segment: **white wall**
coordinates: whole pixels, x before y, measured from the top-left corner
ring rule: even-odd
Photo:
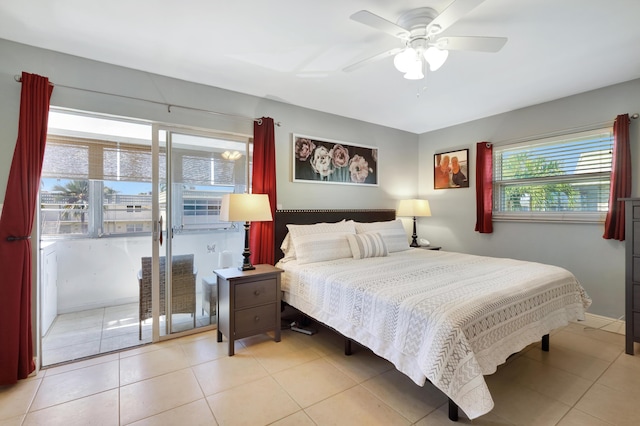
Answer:
[[[640,112],[640,79],[629,82],[451,127],[421,135],[419,153],[421,167],[419,175],[419,193],[430,201],[432,217],[419,219],[418,234],[436,245],[441,245],[448,250],[476,254],[532,260],[562,266],[573,272],[593,299],[591,313],[616,318],[624,315],[624,242],[602,239],[603,224],[555,224],[495,222],[493,234],[480,234],[474,231],[476,221],[475,210],[475,171],[476,143],[482,141],[500,142],[606,122],[612,122],[618,114]],[[433,190],[433,157],[436,152],[450,151],[459,148],[469,148],[471,164],[470,189]],[[634,168],[633,177],[633,195],[640,196],[640,120],[631,120],[632,160]]]

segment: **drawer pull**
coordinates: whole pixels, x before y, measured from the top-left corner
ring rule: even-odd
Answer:
[[[259,316],[255,316],[255,317],[254,321],[257,322],[261,321],[260,320],[260,317]]]
[[[260,289],[258,289],[254,291],[254,295],[256,296],[259,296],[261,293]]]

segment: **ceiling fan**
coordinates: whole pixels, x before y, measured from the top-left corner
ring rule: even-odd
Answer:
[[[423,7],[410,10],[401,16],[396,24],[366,10],[362,10],[351,15],[351,19],[391,35],[399,39],[404,43],[404,47],[395,48],[378,54],[347,66],[342,70],[349,72],[357,69],[367,64],[394,55],[394,66],[408,79],[424,79],[423,67],[423,60],[429,64],[430,71],[435,71],[443,65],[447,58],[450,50],[490,52],[498,52],[508,40],[504,37],[456,36],[439,36],[442,33],[462,17],[485,0],[455,0],[440,14],[430,7]]]

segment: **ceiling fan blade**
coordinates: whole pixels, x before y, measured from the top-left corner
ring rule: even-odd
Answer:
[[[435,42],[435,46],[440,49],[447,50],[477,51],[484,52],[490,52],[494,53],[499,51],[504,46],[508,39],[504,37],[473,37],[471,36],[467,37],[461,36],[463,37],[441,37]]]
[[[448,7],[427,25],[427,34],[435,35],[440,33],[445,30],[484,1],[485,0],[454,0]]]
[[[405,48],[396,48],[389,50],[370,57],[354,63],[342,69],[345,72],[350,72],[358,69],[366,65],[396,54],[403,50]]]
[[[409,31],[385,19],[366,10],[362,10],[355,13],[350,16],[351,19],[366,25],[384,32],[400,39],[407,40],[410,35]]]

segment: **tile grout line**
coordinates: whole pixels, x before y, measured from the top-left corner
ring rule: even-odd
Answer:
[[[557,425],[573,410],[579,411],[585,414],[598,419],[606,423],[611,424],[610,422],[606,420],[592,414],[588,413],[576,408],[576,407],[584,397],[595,385],[602,377],[623,354],[624,356],[624,350],[619,354],[618,354],[600,374],[595,378],[584,392],[570,408],[558,421],[556,424]],[[590,337],[590,339],[599,340],[594,338]],[[595,331],[600,329],[594,328]]]

